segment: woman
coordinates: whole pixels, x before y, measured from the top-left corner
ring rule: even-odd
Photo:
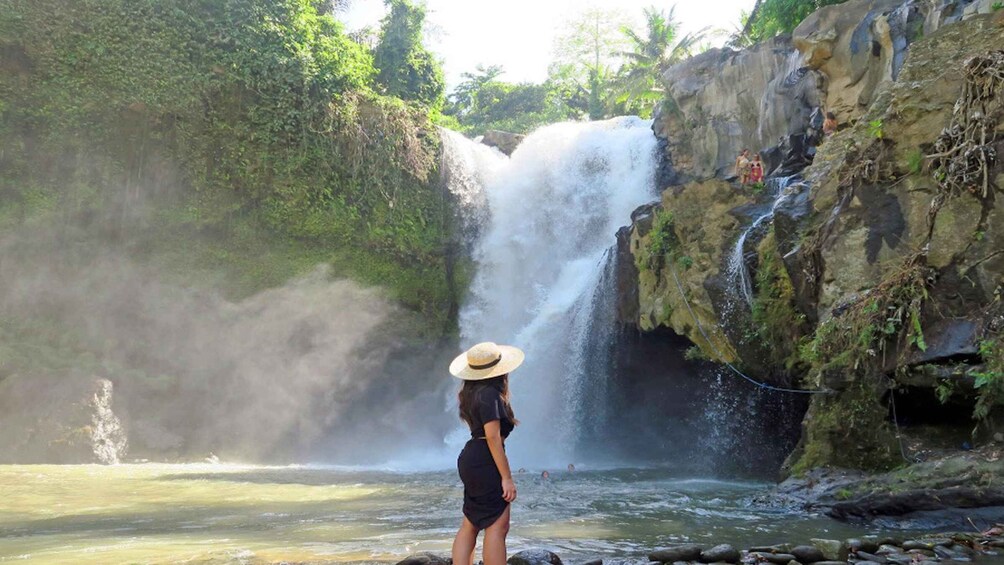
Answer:
[[[736,160],[735,168],[737,177],[738,177],[741,185],[745,185],[749,184],[750,176],[750,168],[751,162],[749,158],[749,149],[743,149],[739,154]]]
[[[759,154],[756,154],[753,159],[750,170],[750,184],[756,184],[764,181],[764,168]]]
[[[510,503],[516,499],[516,490],[504,448],[504,441],[518,422],[515,417],[509,401],[508,374],[523,362],[524,353],[517,348],[486,342],[475,345],[451,363],[449,372],[464,381],[458,396],[460,418],[470,426],[471,437],[458,457],[458,470],[464,485],[463,521],[454,541],[452,552],[453,565],[472,565],[477,537],[481,530],[485,530],[483,549],[483,565],[505,565],[506,559],[505,539],[509,529]]]

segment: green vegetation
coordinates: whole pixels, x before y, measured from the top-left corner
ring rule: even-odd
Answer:
[[[612,92],[615,103],[628,112],[649,118],[654,107],[665,95],[660,78],[669,67],[691,56],[705,36],[706,30],[680,37],[673,8],[667,14],[652,8],[644,10],[645,22],[645,32],[643,36],[625,25],[621,31],[630,41],[630,50],[620,54],[627,60],[612,81]]]
[[[670,67],[701,50],[699,44],[705,37],[705,31],[681,36],[672,9],[667,13],[648,7],[644,12],[644,29],[632,29],[624,12],[589,9],[572,20],[555,42],[555,59],[549,67],[548,78],[541,83],[512,83],[499,79],[505,73],[500,66],[478,66],[475,72],[462,74],[463,80],[450,95],[443,113],[446,119],[442,123],[474,135],[493,129],[524,134],[544,124],[583,118],[598,119],[627,114],[650,117],[657,104],[666,99],[660,76]]]
[[[0,84],[0,140],[5,173],[0,180],[0,230],[45,222],[93,225],[95,239],[131,242],[130,252],[181,270],[181,279],[206,271],[226,273],[224,286],[239,296],[273,286],[319,262],[332,261],[335,273],[387,287],[391,295],[425,316],[437,331],[446,326],[454,291],[448,281],[444,245],[450,228],[443,194],[434,185],[439,140],[429,120],[442,96],[442,71],[419,43],[423,10],[403,0],[393,0],[374,53],[349,38],[335,18],[319,13],[311,0],[184,0],[177,2],[110,0],[78,2],[71,8],[56,0],[6,2],[0,10],[0,34],[6,41]]]
[[[385,93],[406,100],[415,101],[433,108],[438,108],[442,103],[445,83],[441,67],[434,57],[422,44],[422,33],[425,16],[425,9],[407,0],[384,0],[390,11],[382,22],[379,42],[374,51],[374,64],[378,72],[377,81]]]
[[[915,149],[909,153],[907,157],[907,169],[913,174],[921,174],[923,170],[925,157],[924,153],[919,149]]]
[[[770,344],[769,351],[770,361],[774,366],[791,370],[798,361],[796,344],[811,331],[806,318],[795,306],[795,294],[793,286],[777,249],[775,232],[772,227],[768,234],[758,246],[759,264],[754,282],[756,292],[752,309],[752,321],[757,342]]]
[[[887,355],[895,351],[902,341],[923,351],[926,347],[920,322],[922,309],[927,296],[927,267],[923,264],[922,256],[912,257],[902,268],[891,271],[881,283],[852,304],[847,305],[845,310],[820,324],[812,338],[802,344],[800,354],[803,361],[822,370],[838,368],[860,374],[869,374],[887,361]]]
[[[1004,2],[999,1],[994,3],[991,6],[991,10],[994,12],[1000,11],[1000,10],[1004,9]]]
[[[674,230],[674,220],[672,211],[664,210],[660,207],[655,209],[651,231],[648,235],[648,241],[641,252],[636,254],[636,265],[640,271],[651,270],[657,272],[662,269],[668,256],[672,259],[679,245],[679,240]]]
[[[549,81],[542,84],[505,82],[498,78],[504,73],[500,66],[479,67],[475,73],[463,73],[463,80],[451,94],[443,113],[456,120],[456,129],[473,135],[482,134],[491,129],[525,134],[542,125],[578,118],[579,114],[565,98],[557,86]]]
[[[976,377],[975,386],[978,391],[977,401],[974,407],[973,418],[982,421],[987,421],[994,407],[1004,404],[1004,340],[999,337],[995,339],[986,338],[979,343],[979,353],[985,363],[985,367],[982,371],[974,372],[972,376]]]
[[[757,0],[751,12],[742,16],[742,28],[732,39],[732,43],[737,46],[748,46],[782,34],[790,33],[810,14],[821,7],[843,3],[847,0]]]
[[[876,119],[868,122],[868,134],[872,137],[879,140],[883,139],[883,121],[880,119]]]

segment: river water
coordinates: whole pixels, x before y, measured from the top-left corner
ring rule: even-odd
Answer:
[[[308,467],[264,467],[212,464],[187,465],[139,464],[111,466],[0,466],[0,562],[63,564],[170,563],[392,562],[420,550],[447,554],[461,514],[462,487],[454,470],[417,473]],[[549,548],[571,563],[593,558],[620,558],[644,562],[647,550],[675,542],[758,544],[807,541],[815,537],[841,538],[866,533],[865,529],[824,518],[755,508],[750,499],[767,487],[762,483],[679,478],[659,469],[640,469],[556,471],[544,482],[536,469],[515,475],[520,496],[514,504],[509,553],[526,548]]]

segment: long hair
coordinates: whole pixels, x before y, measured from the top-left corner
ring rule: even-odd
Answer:
[[[464,381],[458,393],[459,415],[460,419],[470,425],[473,420],[479,393],[487,387],[496,387],[500,389],[506,416],[517,426],[519,422],[515,417],[510,402],[510,393],[508,379],[508,373],[500,376],[478,381]]]

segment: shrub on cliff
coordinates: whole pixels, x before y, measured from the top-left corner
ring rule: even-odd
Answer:
[[[85,0],[68,5],[60,0],[0,0],[0,101],[0,141],[4,173],[0,180],[0,229],[8,229],[45,213],[52,222],[92,223],[104,232],[135,239],[156,230],[155,245],[196,250],[208,247],[208,262],[237,264],[253,280],[242,289],[249,292],[276,282],[274,274],[266,277],[262,244],[278,241],[287,277],[312,262],[337,255],[336,270],[367,282],[386,284],[397,298],[429,313],[446,312],[449,297],[442,249],[446,219],[441,192],[432,186],[438,141],[425,108],[372,92],[377,73],[370,51],[350,39],[335,18],[318,13],[312,0]],[[208,237],[208,246],[190,243],[198,234]],[[253,244],[222,247],[236,238]]]

